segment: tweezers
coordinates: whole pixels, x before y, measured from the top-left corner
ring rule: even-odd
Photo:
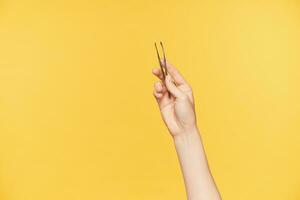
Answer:
[[[161,41],[160,44],[163,54],[163,63],[162,65],[162,60],[157,47],[157,44],[155,43],[156,52],[157,54],[158,60],[160,67],[163,77],[163,81],[165,81],[166,76],[168,75],[167,66],[166,58],[163,44]],[[169,97],[171,97],[171,94],[168,92]]]

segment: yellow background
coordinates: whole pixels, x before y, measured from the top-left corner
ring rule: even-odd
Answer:
[[[192,85],[195,93],[198,119],[211,168],[224,199],[237,200],[269,199],[276,200],[300,200],[300,124],[300,38],[300,4],[296,1],[226,1],[222,0],[206,1],[148,1],[131,0],[125,1],[61,1],[55,0],[41,1],[1,0],[0,5],[0,200],[97,200],[101,199],[116,200],[122,199],[135,200],[166,200],[185,199],[184,185],[172,140],[162,122],[152,92],[154,79],[150,70],[157,65],[154,42],[162,40],[165,45],[168,59],[178,67]]]

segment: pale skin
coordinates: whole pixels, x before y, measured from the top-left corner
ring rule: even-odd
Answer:
[[[154,68],[151,72],[161,80],[154,84],[154,89],[153,94],[158,104],[162,118],[169,131],[174,143],[180,164],[183,176],[188,200],[221,200],[221,197],[210,171],[203,146],[201,136],[197,124],[194,101],[193,92],[191,87],[176,68],[169,63],[167,63],[168,75],[164,81],[160,68]]]

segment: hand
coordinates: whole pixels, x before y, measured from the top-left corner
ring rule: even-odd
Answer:
[[[154,68],[152,71],[153,74],[158,77],[161,81],[154,83],[154,90],[153,94],[157,101],[160,109],[161,115],[169,131],[173,137],[184,135],[197,131],[197,125],[195,112],[194,101],[192,90],[190,86],[175,67],[168,63],[167,64],[168,75],[166,77],[165,82],[163,79],[163,75],[160,68]],[[171,95],[169,96],[168,91]]]

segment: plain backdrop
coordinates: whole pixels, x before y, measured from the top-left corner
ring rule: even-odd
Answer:
[[[185,200],[184,186],[172,141],[160,117],[152,92],[154,79],[150,70],[158,65],[153,42],[164,41],[168,60],[177,66],[194,88],[198,120],[211,169],[224,199],[237,200],[295,200],[299,199],[300,170],[300,94],[299,90],[300,80],[300,4],[296,1],[232,1],[217,0],[207,1],[189,0],[185,1],[131,0],[83,1],[59,0],[43,1],[1,0],[0,5],[0,200],[100,200]]]

